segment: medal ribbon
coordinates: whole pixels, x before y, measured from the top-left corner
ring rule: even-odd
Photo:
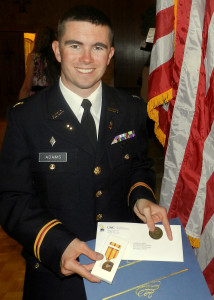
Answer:
[[[110,260],[116,258],[118,254],[121,247],[122,246],[115,243],[111,242],[110,243],[111,247],[109,246],[106,251],[105,256],[107,260]]]

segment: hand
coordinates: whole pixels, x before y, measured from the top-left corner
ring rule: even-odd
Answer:
[[[134,206],[134,211],[137,216],[145,223],[147,223],[147,225],[150,231],[154,231],[155,229],[155,223],[162,222],[169,240],[172,240],[172,234],[171,230],[167,216],[167,213],[165,208],[158,205],[148,200],[144,199],[140,199],[138,200],[137,200]]]
[[[87,256],[91,259],[95,261],[103,259],[103,255],[92,250],[88,247],[86,243],[79,240],[79,239],[75,238],[68,246],[65,250],[62,256],[61,261],[61,273],[66,276],[71,275],[75,273],[79,274],[82,277],[92,282],[100,282],[100,280],[89,272],[93,267],[95,263],[93,263],[86,265],[81,265],[77,260],[81,253]]]

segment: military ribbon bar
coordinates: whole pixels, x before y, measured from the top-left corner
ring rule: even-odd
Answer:
[[[125,140],[135,137],[135,131],[133,130],[134,131],[130,131],[126,133],[121,134],[115,137],[111,144],[113,144],[124,141]]]

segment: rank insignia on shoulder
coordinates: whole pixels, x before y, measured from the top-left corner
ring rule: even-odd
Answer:
[[[135,98],[139,99],[140,100],[142,98],[138,96],[133,94],[132,97]]]
[[[24,104],[24,101],[19,101],[21,102],[17,102],[17,103],[13,105],[13,109],[14,108],[19,105]]]
[[[65,112],[62,110],[60,110],[58,111],[54,114],[52,115],[52,119],[56,119],[57,118],[62,114]]]

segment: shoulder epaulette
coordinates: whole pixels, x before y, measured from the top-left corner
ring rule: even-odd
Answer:
[[[24,101],[19,101],[21,102],[17,102],[17,103],[13,105],[13,109],[14,108],[19,105],[24,104]]]
[[[136,98],[140,100],[142,98],[136,95],[132,95],[133,98]]]

